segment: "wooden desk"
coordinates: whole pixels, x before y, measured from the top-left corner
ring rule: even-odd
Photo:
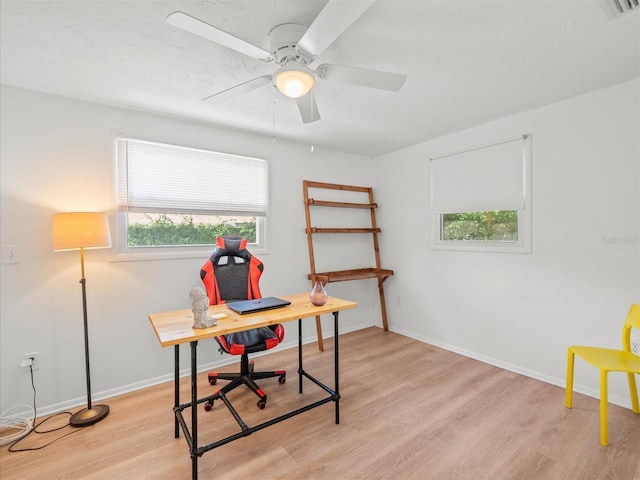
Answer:
[[[228,317],[219,319],[216,326],[205,329],[193,329],[193,312],[188,309],[153,314],[149,315],[150,322],[162,347],[174,346],[174,388],[175,438],[179,438],[179,430],[181,426],[189,447],[192,463],[192,479],[198,479],[198,457],[208,451],[331,401],[335,402],[335,423],[339,424],[339,370],[338,313],[343,310],[355,308],[357,303],[330,297],[324,306],[316,306],[310,303],[308,293],[280,296],[279,297],[291,301],[291,306],[245,315],[237,314],[224,305],[209,306],[208,314],[223,313]],[[246,425],[226,397],[218,392],[198,400],[197,385],[197,347],[198,341],[218,336],[265,326],[287,322],[298,319],[298,328],[299,394],[303,392],[303,377],[307,378],[327,392],[330,396],[252,427]],[[302,319],[328,313],[334,314],[334,364],[335,386],[333,390],[303,370],[302,362]],[[198,405],[211,399],[221,399],[239,424],[240,432],[204,446],[198,446]],[[179,395],[179,345],[188,342],[191,348],[191,401],[181,405]],[[191,429],[187,426],[182,413],[183,409],[191,407]]]

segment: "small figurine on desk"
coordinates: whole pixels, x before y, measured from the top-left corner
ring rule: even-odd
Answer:
[[[217,325],[217,320],[213,317],[207,316],[207,313],[209,305],[209,300],[202,288],[198,287],[193,287],[190,292],[190,297],[192,301],[192,311],[194,315],[194,319],[193,328],[199,329],[202,328],[206,328]]]

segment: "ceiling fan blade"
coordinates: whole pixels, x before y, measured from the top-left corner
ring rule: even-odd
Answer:
[[[296,98],[296,102],[302,118],[304,124],[309,123],[319,120],[320,116],[313,92],[312,90],[305,95],[301,97]]]
[[[330,0],[313,22],[300,40],[297,45],[302,51],[313,56],[319,55],[355,22],[376,0],[347,1],[341,0]]]
[[[222,91],[204,98],[202,100],[224,101],[243,94],[266,85],[272,81],[272,75],[265,75],[253,79]]]
[[[320,79],[374,88],[391,91],[397,91],[403,86],[407,79],[406,75],[369,69],[354,67],[331,64],[322,64],[316,69],[316,73]]]
[[[270,53],[256,46],[234,36],[180,11],[178,11],[169,15],[166,20],[169,24],[201,37],[212,41],[250,57],[266,62],[274,61]]]

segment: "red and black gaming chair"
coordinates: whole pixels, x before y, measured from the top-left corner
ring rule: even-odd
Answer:
[[[210,305],[242,300],[261,298],[259,282],[263,269],[263,263],[246,249],[247,240],[240,237],[228,236],[217,238],[215,251],[201,269],[200,275],[208,296]],[[284,327],[279,324],[221,336],[216,338],[220,346],[220,351],[233,355],[241,355],[241,372],[232,374],[212,372],[208,374],[209,384],[215,385],[218,379],[232,380],[219,391],[224,394],[243,384],[248,386],[259,398],[257,405],[261,409],[266,407],[267,396],[254,380],[273,377],[277,377],[280,385],[286,382],[286,370],[262,372],[254,372],[254,362],[248,360],[248,354],[270,349],[278,345],[284,339]],[[210,410],[213,406],[213,398],[205,403],[205,410]]]

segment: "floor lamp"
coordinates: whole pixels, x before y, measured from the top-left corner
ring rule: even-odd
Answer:
[[[87,315],[86,282],[84,268],[84,249],[111,248],[111,240],[108,219],[107,215],[102,213],[92,213],[79,212],[75,213],[62,213],[54,214],[52,220],[53,251],[80,250],[81,276],[80,281],[82,292],[84,327],[85,357],[87,393],[87,407],[71,415],[70,424],[76,427],[88,426],[99,422],[109,414],[109,407],[105,405],[92,405],[90,378],[89,345]]]

